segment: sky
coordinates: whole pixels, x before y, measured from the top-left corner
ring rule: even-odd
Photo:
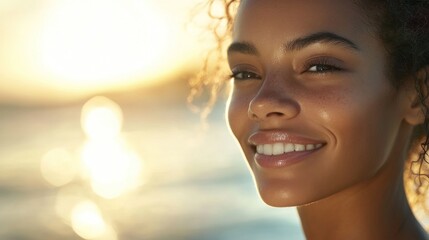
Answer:
[[[163,0],[1,0],[0,8],[0,103],[13,103],[34,104],[47,102],[72,100],[98,91],[117,90],[124,90],[157,82],[181,71],[194,70],[198,64],[197,59],[206,43],[199,38],[201,33],[196,26],[205,21],[195,16],[196,21],[191,22],[192,10],[202,1],[190,0],[173,1]]]

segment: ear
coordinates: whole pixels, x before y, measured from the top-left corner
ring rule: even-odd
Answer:
[[[410,100],[407,109],[405,117],[406,122],[413,126],[418,125],[423,123],[426,117],[424,113],[428,113],[429,107],[429,65],[423,68],[422,68],[407,80],[407,85],[406,89],[409,100]]]

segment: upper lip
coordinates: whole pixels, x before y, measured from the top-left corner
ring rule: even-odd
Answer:
[[[269,131],[259,131],[254,133],[249,136],[248,142],[252,145],[272,144],[282,142],[282,143],[305,144],[324,144],[325,142],[323,141],[299,135],[300,134],[293,134],[289,132],[285,131],[277,130],[271,130]]]

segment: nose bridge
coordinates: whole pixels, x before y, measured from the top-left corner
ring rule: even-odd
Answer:
[[[300,106],[294,96],[294,88],[291,83],[281,74],[277,72],[278,73],[267,74],[262,83],[261,86],[256,94],[250,102],[248,111],[250,119],[261,120],[269,118],[278,117],[286,119],[290,119],[296,117],[300,111]]]

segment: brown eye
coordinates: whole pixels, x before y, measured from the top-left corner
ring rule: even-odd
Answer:
[[[261,79],[261,76],[255,73],[247,71],[240,71],[233,73],[231,77],[235,80],[244,80],[257,79]]]
[[[309,67],[307,71],[307,72],[322,73],[327,72],[340,71],[341,69],[335,66],[323,64],[315,64]]]
[[[336,58],[322,56],[324,57],[318,57],[311,59],[305,63],[303,68],[304,72],[311,73],[321,74],[326,73],[335,72],[345,70],[342,66],[343,66],[343,61],[340,60]]]

